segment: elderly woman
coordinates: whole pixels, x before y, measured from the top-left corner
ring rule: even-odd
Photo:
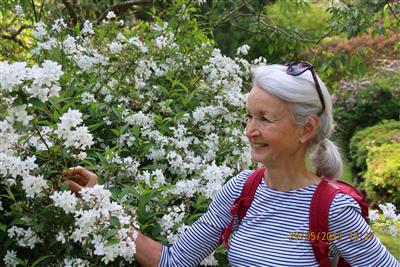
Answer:
[[[289,66],[277,65],[260,66],[255,69],[253,87],[248,97],[246,134],[251,145],[252,159],[266,167],[264,176],[256,191],[255,196],[250,208],[231,238],[228,254],[230,265],[235,266],[319,266],[309,240],[305,239],[290,240],[291,233],[305,233],[309,231],[309,214],[311,199],[322,178],[337,179],[342,175],[342,163],[340,153],[334,143],[329,140],[333,127],[331,98],[325,86],[315,73],[312,65],[306,62],[297,62]],[[221,234],[232,218],[230,208],[235,199],[239,197],[246,180],[253,172],[246,169],[227,182],[212,202],[207,212],[196,222],[171,246],[164,246],[140,233],[136,242],[136,259],[142,266],[195,266],[218,246]],[[348,195],[337,194],[329,209],[329,232],[343,233],[343,238],[329,241],[330,259],[339,254],[352,266],[400,266],[399,262],[392,256],[376,237],[353,240],[345,234],[356,232],[366,235],[371,233],[371,229],[361,215],[360,205]],[[68,174],[80,177],[77,182],[69,181],[69,187],[75,191],[79,191],[81,187],[93,185],[96,181],[96,175],[79,166]],[[309,155],[315,171],[308,169],[306,162]]]

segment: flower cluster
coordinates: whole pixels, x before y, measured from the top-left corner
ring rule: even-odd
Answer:
[[[182,205],[168,208],[168,213],[163,216],[159,221],[162,231],[163,234],[167,235],[167,240],[171,243],[175,242],[179,235],[184,231],[186,227],[181,225],[185,215],[185,204],[180,204]],[[177,229],[178,234],[174,234],[173,228]]]
[[[40,66],[36,65],[31,68],[27,67],[27,62],[21,62],[11,63],[5,62],[0,62],[0,76],[2,76],[0,90],[4,90],[8,92],[11,92],[19,89],[18,85],[26,83],[26,86],[24,86],[22,92],[26,93],[31,97],[37,98],[44,102],[48,101],[49,97],[58,96],[61,88],[58,82],[63,73],[59,64],[50,60],[45,60]]]
[[[27,247],[32,249],[34,248],[36,243],[39,243],[43,241],[37,236],[37,235],[30,227],[26,229],[20,227],[12,226],[14,227],[9,228],[7,232],[8,232],[8,237],[16,239],[19,246],[22,247]]]
[[[382,230],[394,236],[398,235],[400,226],[399,221],[400,223],[400,215],[396,211],[396,206],[391,203],[387,203],[383,204],[379,204],[379,208],[382,212],[382,214],[380,214],[378,210],[370,210],[370,213],[369,218],[372,223],[374,228]]]
[[[101,260],[106,264],[120,256],[130,263],[134,260],[134,255],[136,250],[135,243],[137,236],[137,231],[133,235],[129,235],[130,229],[130,225],[134,223],[132,215],[126,214],[123,207],[119,204],[110,200],[111,194],[109,190],[104,189],[104,186],[97,185],[90,188],[84,188],[80,191],[81,199],[79,199],[69,191],[59,192],[55,192],[50,198],[53,200],[56,207],[60,207],[67,213],[71,213],[75,219],[75,223],[72,229],[68,230],[68,234],[61,232],[58,235],[57,240],[64,243],[70,239],[74,242],[82,244],[82,246],[90,244],[94,249],[88,251],[89,256],[92,252],[95,255],[102,256]],[[105,231],[107,233],[106,237],[102,236]]]
[[[61,118],[61,123],[57,124],[58,128],[55,132],[59,138],[65,139],[64,144],[67,147],[73,147],[76,149],[84,150],[94,144],[92,135],[89,132],[87,126],[79,126],[82,122],[82,113],[77,110],[73,110],[69,109],[68,112],[64,113]]]

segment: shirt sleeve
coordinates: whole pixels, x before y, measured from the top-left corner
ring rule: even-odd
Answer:
[[[381,243],[379,239],[373,234],[371,229],[367,222],[362,218],[360,206],[354,199],[347,195],[342,194],[338,194],[333,201],[329,211],[329,232],[340,233],[341,238],[338,238],[330,242],[330,246],[332,254],[339,254],[353,267],[377,266],[394,267],[400,267],[400,264]]]
[[[205,258],[214,251],[218,245],[220,236],[223,230],[229,223],[232,217],[229,211],[230,207],[234,200],[239,196],[244,183],[251,172],[249,171],[243,171],[226,183],[218,193],[210,205],[206,213],[201,216],[191,227],[186,230],[172,246],[163,246],[159,267],[176,267],[196,266]]]

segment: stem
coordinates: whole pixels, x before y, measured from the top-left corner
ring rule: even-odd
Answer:
[[[32,7],[34,12],[35,23],[39,22],[38,21],[38,18],[35,5],[34,2],[34,0],[31,0]]]
[[[400,22],[400,19],[396,14],[391,6],[389,2],[389,0],[386,0],[387,5],[389,8],[392,14],[395,18],[396,20]]]
[[[61,167],[60,169],[60,167],[53,152],[51,151],[49,146],[48,145],[46,141],[42,135],[38,127],[35,123],[36,122],[32,121],[34,127],[40,138],[46,147],[50,157],[55,165],[57,169],[61,174],[63,170]],[[59,187],[59,183],[58,179],[54,179],[54,187],[57,188]],[[62,148],[61,151],[63,151]]]
[[[34,127],[40,138],[46,147],[49,152],[50,157],[51,157],[54,162],[54,163],[59,171],[63,171],[62,170],[59,166],[56,160],[55,155],[51,152],[50,148],[41,133],[40,130],[34,121],[32,121]]]
[[[45,1],[46,0],[43,0],[40,8],[39,15],[39,20],[41,20],[41,17],[44,5]]]

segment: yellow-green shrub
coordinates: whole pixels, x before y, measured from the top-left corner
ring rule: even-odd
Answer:
[[[388,120],[371,127],[368,127],[357,132],[352,138],[350,144],[350,155],[352,162],[352,167],[357,171],[367,171],[367,158],[370,148],[374,147],[378,147],[384,144],[389,144],[395,141],[396,136],[400,137],[400,121]]]
[[[400,205],[400,142],[397,142],[389,144],[384,144],[378,147],[370,147],[367,160],[367,171],[363,175],[365,179],[364,186],[368,198],[373,201],[387,202],[391,202],[396,205]]]

